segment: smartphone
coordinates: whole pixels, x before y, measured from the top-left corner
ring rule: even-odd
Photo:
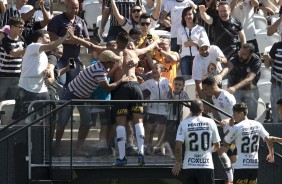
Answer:
[[[75,63],[74,58],[69,58],[70,69],[71,67],[72,69],[75,68]]]

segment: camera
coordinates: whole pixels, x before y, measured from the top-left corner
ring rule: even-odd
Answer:
[[[70,66],[71,69],[75,68],[75,62],[74,58],[69,58],[69,62]]]

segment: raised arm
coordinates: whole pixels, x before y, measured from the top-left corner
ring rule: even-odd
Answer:
[[[96,45],[91,42],[84,39],[76,36],[74,35],[72,34],[74,33],[70,33],[71,38],[74,42],[83,46],[89,49],[92,49],[99,53],[104,52],[102,51],[106,50],[106,48],[102,46]]]
[[[41,28],[42,27],[48,26],[47,25],[50,21],[51,19],[49,14],[45,8],[44,3],[44,1],[40,1],[40,7],[43,14],[43,20],[40,21]]]
[[[68,32],[62,37],[61,37],[55,41],[52,42],[47,44],[44,44],[40,47],[39,52],[41,52],[51,50],[55,48],[61,44],[68,38],[69,34]]]
[[[211,25],[213,22],[213,18],[206,13],[207,7],[206,9],[205,5],[199,5],[199,8],[198,6],[200,13],[201,17],[207,24]]]
[[[160,16],[160,13],[162,4],[162,0],[157,0],[157,5],[156,3],[155,11],[151,14],[153,15],[151,15],[154,20],[158,20]]]
[[[116,5],[115,0],[111,0],[111,7],[114,15],[118,22],[120,26],[124,26],[126,22],[126,18],[120,14],[119,10],[118,10]]]

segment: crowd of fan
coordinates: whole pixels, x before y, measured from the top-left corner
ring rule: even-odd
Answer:
[[[23,102],[38,100],[100,99],[105,100],[142,100],[143,96],[151,100],[187,100],[190,92],[183,92],[185,80],[195,79],[197,98],[202,98],[212,103],[219,108],[232,114],[232,107],[237,102],[245,102],[249,108],[248,118],[255,119],[259,95],[257,84],[260,77],[261,58],[255,36],[254,14],[260,11],[265,12],[266,18],[279,12],[279,2],[251,0],[232,0],[226,1],[204,0],[203,2],[187,0],[148,0],[144,2],[136,0],[120,1],[110,0],[102,2],[103,9],[101,25],[99,33],[101,40],[107,41],[105,45],[91,43],[85,21],[77,15],[79,11],[79,0],[65,0],[65,12],[51,18],[49,10],[50,1],[41,0],[28,2],[24,0],[17,0],[12,8],[6,9],[6,4],[0,1],[1,21],[0,78],[1,87],[0,96],[0,101],[12,99],[16,99],[16,107],[11,119],[16,120],[28,111],[23,106]],[[144,164],[143,154],[165,154],[160,147],[174,148],[176,131],[182,112],[182,105],[179,109],[173,104],[152,103],[147,105],[144,112],[141,104],[133,104],[127,106],[117,105],[116,109],[82,108],[78,106],[81,120],[75,154],[89,155],[83,149],[83,144],[88,134],[90,128],[96,121],[99,113],[101,128],[98,154],[110,154],[110,150],[112,138],[113,122],[117,123],[116,127],[119,150],[119,161],[121,165],[125,155],[141,155],[138,161],[140,165]],[[61,44],[48,51],[48,66],[44,68],[34,65],[28,65],[39,70],[33,76],[26,67],[22,67],[26,49],[34,41],[37,30],[47,30],[44,34],[49,34],[44,43],[49,44],[49,35],[52,42],[61,37],[69,36]],[[276,103],[282,96],[282,80],[280,41],[269,53],[262,56],[273,69],[271,80],[272,84],[272,104],[274,122],[278,122],[276,107]],[[61,140],[72,109],[68,109],[58,116],[54,152],[60,156]],[[85,68],[80,58],[80,49],[81,45],[93,50],[93,59],[90,66]],[[227,117],[210,109],[206,108],[216,118],[221,121],[224,128],[228,129],[229,125]],[[281,17],[269,28],[269,36],[280,29]],[[226,77],[230,80],[226,91],[218,89],[216,84],[220,85],[222,80]],[[107,38],[103,38],[104,29],[109,16],[111,16]],[[170,32],[170,37],[158,36],[156,30],[166,30]],[[154,146],[152,134],[158,125],[158,141]],[[133,146],[134,142],[132,124],[134,124],[138,150],[138,154]],[[119,87],[134,81],[139,83],[126,86],[124,91]],[[108,114],[111,110],[114,118],[110,119]],[[24,94],[20,92],[19,88],[23,88]],[[129,88],[137,93],[128,92]],[[25,77],[30,78],[23,83]],[[125,109],[132,111],[121,111]]]

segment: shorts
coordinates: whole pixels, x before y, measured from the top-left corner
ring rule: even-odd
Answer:
[[[230,146],[230,147],[227,152],[227,154],[229,157],[232,156],[237,155],[237,148],[235,144],[236,143],[232,143]]]
[[[236,184],[243,184],[247,183],[248,184],[256,184],[256,182],[258,174],[258,169],[235,169],[234,172],[234,176],[233,183]]]
[[[114,94],[114,99],[117,100],[143,100],[143,95],[139,85],[139,83],[134,81],[135,82],[130,82],[121,84],[115,91]],[[135,102],[129,103],[130,102],[126,102],[122,103],[115,103],[114,106],[114,112],[115,116],[127,116],[133,113],[139,113],[143,114],[144,110],[141,102]]]
[[[161,124],[165,124],[166,126],[167,122],[167,117],[164,115],[153,114],[147,113],[149,114],[146,114],[144,119],[144,123],[154,124],[158,123]]]
[[[214,170],[212,169],[183,169],[183,184],[214,184]]]

